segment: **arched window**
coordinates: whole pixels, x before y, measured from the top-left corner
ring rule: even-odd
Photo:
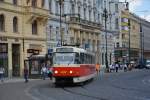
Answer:
[[[33,7],[37,7],[37,0],[32,0],[32,5]]]
[[[16,5],[17,5],[17,0],[13,0],[13,4]]]
[[[38,35],[37,25],[37,21],[35,19],[32,24],[32,34],[36,35],[37,33]]]
[[[0,15],[0,31],[4,31],[5,29],[5,20],[4,15]]]
[[[13,31],[14,33],[18,32],[18,21],[17,17],[14,17],[13,20]]]

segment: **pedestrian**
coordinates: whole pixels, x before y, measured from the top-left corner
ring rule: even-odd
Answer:
[[[114,73],[114,68],[115,70],[114,65],[113,63],[109,65],[110,69],[110,73],[111,72],[113,71]]]
[[[28,77],[30,75],[28,75],[29,73],[28,69],[25,65],[24,70],[24,75],[25,83],[29,82],[28,81]]]
[[[51,80],[52,80],[53,70],[52,66],[51,68],[50,66],[47,71],[48,76],[50,79]]]
[[[127,65],[125,64],[123,65],[124,71],[125,73],[127,70]]]
[[[115,67],[116,72],[118,72],[119,66],[118,62],[117,64],[116,62]]]
[[[5,71],[4,67],[0,67],[0,79],[2,83],[4,80],[4,75]]]
[[[44,63],[43,66],[41,70],[42,79],[45,80],[47,73],[47,69]]]
[[[99,74],[100,68],[100,64],[98,62],[96,65],[97,76]]]

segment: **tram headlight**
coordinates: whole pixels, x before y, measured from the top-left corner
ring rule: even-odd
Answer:
[[[53,72],[56,74],[58,74],[58,71],[56,70]]]
[[[74,73],[72,72],[74,71],[70,71],[70,74]]]

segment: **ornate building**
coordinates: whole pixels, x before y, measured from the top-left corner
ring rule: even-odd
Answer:
[[[46,48],[46,34],[45,30],[47,22],[47,20],[49,16],[48,10],[46,6],[47,0],[0,0],[0,66],[4,67],[6,71],[6,76],[18,76],[22,75],[22,71],[24,67],[24,60],[31,55],[31,53],[26,51],[31,49],[35,51],[39,52],[39,54],[45,54],[47,49]]]
[[[101,52],[101,63],[104,67],[106,63],[106,44],[107,46],[107,58],[108,64],[113,64],[111,63],[115,62],[114,55],[114,50],[115,44],[117,40],[117,36],[119,35],[120,29],[120,22],[121,18],[119,17],[121,14],[122,3],[119,2],[119,0],[98,0],[97,6],[99,10],[100,14],[100,21],[103,27],[101,31],[102,31],[101,34],[101,42],[100,46]],[[106,28],[105,25],[105,21],[104,10],[106,7],[107,13]],[[107,40],[107,45],[106,42],[106,38]]]
[[[49,0],[49,6],[50,12],[48,12],[52,15],[48,25],[47,27],[48,43],[48,48],[53,48],[53,47],[61,45],[61,43],[64,44],[80,44],[80,47],[84,48],[97,53],[98,55],[98,61],[101,61],[99,60],[100,56],[100,51],[99,47],[100,43],[100,39],[101,31],[100,33],[101,28],[100,21],[100,14],[97,7],[97,0]],[[61,13],[61,18],[60,16]]]

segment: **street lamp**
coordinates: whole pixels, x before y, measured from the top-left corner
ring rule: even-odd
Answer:
[[[62,17],[61,19],[62,15],[62,10],[61,12],[63,2],[65,1],[63,0],[59,0],[60,12],[60,34],[61,38],[60,36],[61,40],[61,47],[63,44],[63,40],[62,27]]]
[[[106,71],[109,72],[108,62],[107,55],[107,22],[108,16],[108,12],[106,8],[106,0],[103,2],[105,3],[105,7],[103,13],[103,15],[105,23],[105,42],[106,40],[105,47],[106,51],[105,56],[105,61]]]
[[[128,19],[128,23],[129,31],[129,37],[128,44],[129,42],[128,46],[129,45],[128,51],[128,55],[129,65],[130,63],[131,58],[130,53],[130,34],[131,36],[130,32],[131,28],[130,19]]]

